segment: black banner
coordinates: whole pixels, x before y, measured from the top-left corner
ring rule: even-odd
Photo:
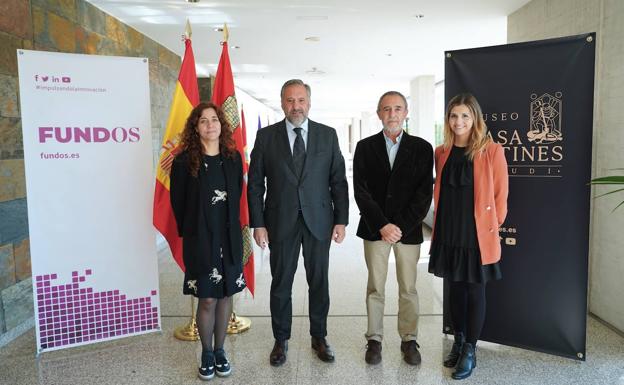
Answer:
[[[509,168],[509,182],[508,217],[499,231],[503,248],[501,263],[503,280],[487,283],[487,316],[481,339],[489,341],[578,359],[585,360],[588,271],[590,194],[594,87],[595,33],[525,43],[445,52],[445,101],[461,92],[469,92],[476,96],[482,107],[485,120],[493,138],[504,147]],[[445,284],[444,309],[444,332],[452,332],[448,306],[448,290]]]

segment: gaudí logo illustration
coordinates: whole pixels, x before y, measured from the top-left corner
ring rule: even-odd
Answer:
[[[551,144],[563,140],[561,120],[562,112],[562,92],[555,92],[554,95],[546,93],[538,97],[536,93],[531,95],[530,112],[530,117],[529,130],[527,134],[528,141],[537,144]]]
[[[505,151],[509,166],[509,175],[513,177],[545,177],[558,178],[562,177],[564,153],[563,116],[563,93],[559,91],[535,91],[525,96],[528,101],[517,109],[508,108],[484,114],[484,119],[488,124],[496,129],[494,137],[495,141],[502,145]]]

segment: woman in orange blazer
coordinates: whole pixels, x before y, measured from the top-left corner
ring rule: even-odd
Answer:
[[[451,99],[447,107],[444,130],[444,144],[435,149],[435,161],[436,177],[434,189],[435,214],[429,265],[429,272],[450,281],[450,304],[452,324],[455,332],[455,342],[443,365],[456,368],[451,376],[455,379],[468,378],[476,364],[475,347],[485,319],[485,286],[488,281],[502,278],[499,263],[501,251],[498,229],[503,222],[507,212],[508,180],[507,166],[503,148],[494,142],[488,134],[481,109],[475,97],[470,94],[459,94]]]

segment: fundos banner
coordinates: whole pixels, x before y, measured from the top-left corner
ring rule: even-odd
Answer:
[[[147,59],[139,58],[112,57],[18,50],[19,77],[33,282],[37,351],[42,352],[160,330],[157,260],[155,246],[155,234],[151,223],[153,186],[148,66]]]

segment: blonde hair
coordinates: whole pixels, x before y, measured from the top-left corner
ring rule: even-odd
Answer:
[[[480,105],[474,96],[469,93],[462,93],[453,97],[449,102],[446,111],[444,125],[444,148],[449,149],[454,145],[455,135],[450,126],[449,121],[451,111],[455,106],[463,105],[467,107],[472,115],[473,119],[473,124],[468,143],[466,153],[470,160],[474,159],[475,155],[484,151],[488,144],[492,142],[492,138],[488,133]]]

